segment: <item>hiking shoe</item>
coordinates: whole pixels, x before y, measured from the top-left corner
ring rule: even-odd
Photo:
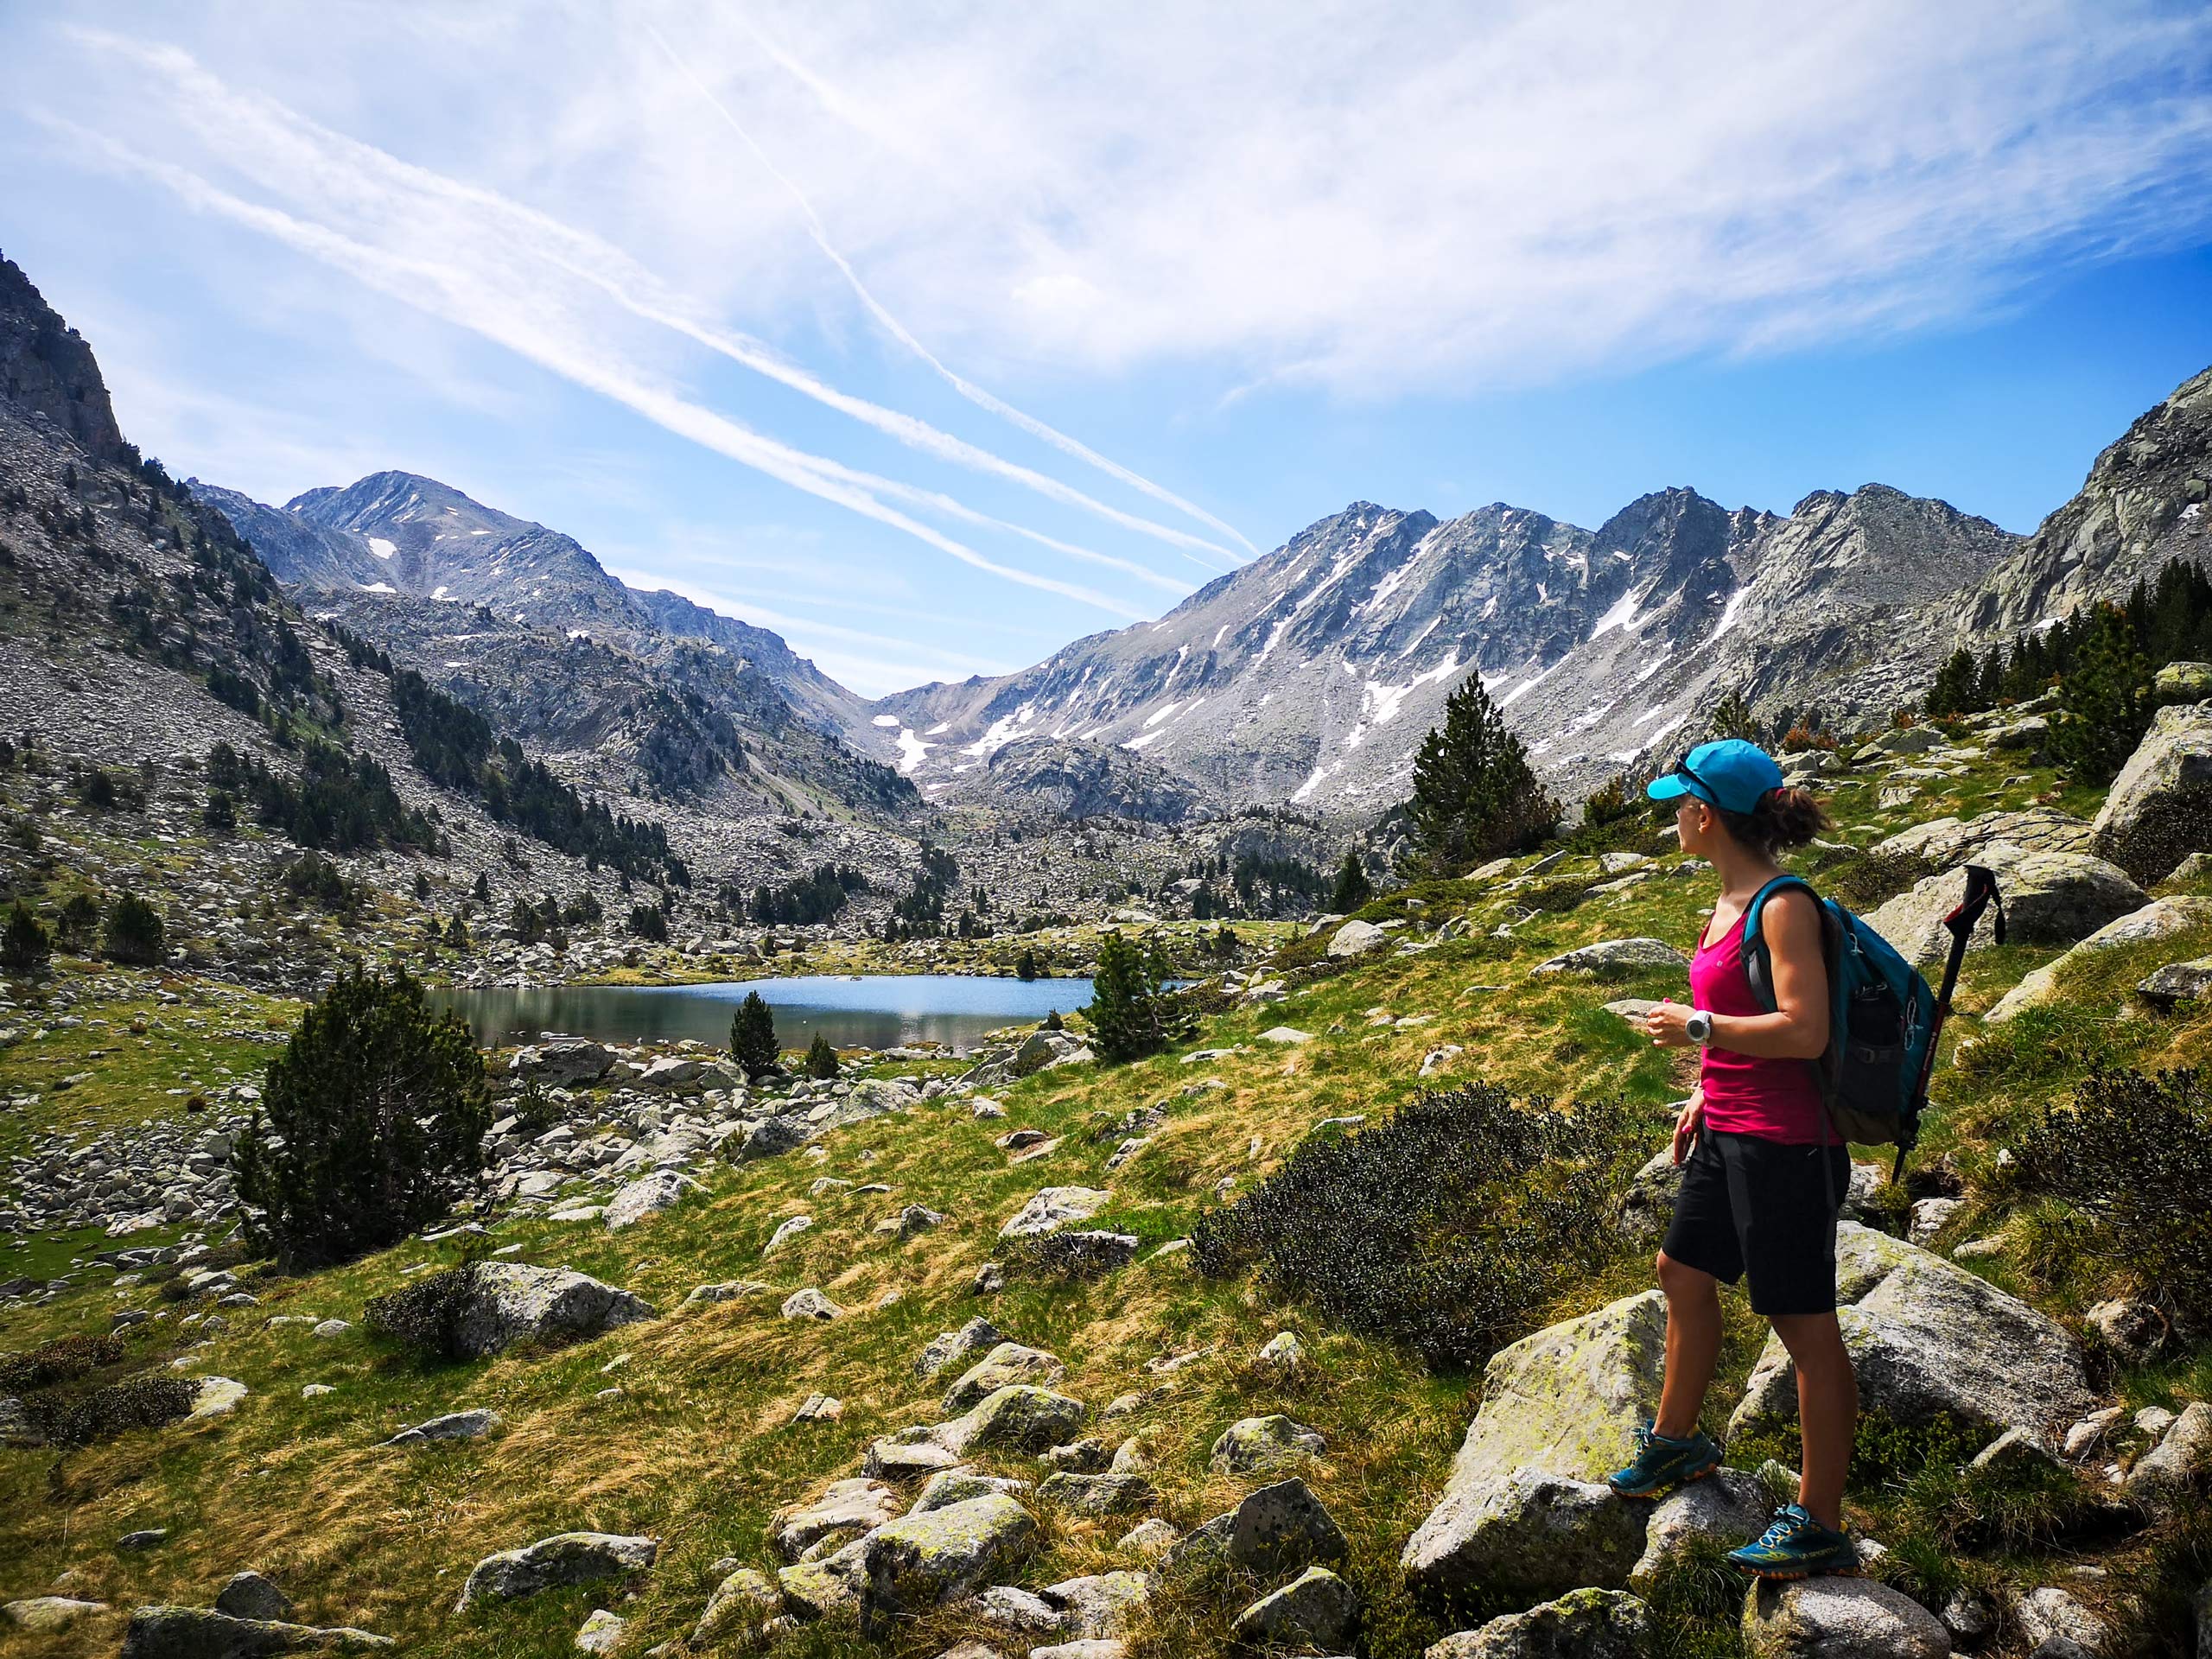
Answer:
[[[1607,1478],[1613,1493],[1624,1497],[1659,1497],[1682,1484],[1707,1476],[1722,1463],[1722,1449],[1700,1429],[1684,1440],[1658,1435],[1651,1420],[1646,1420],[1635,1429],[1637,1454],[1632,1462]]]
[[[1860,1567],[1855,1546],[1847,1535],[1821,1525],[1802,1507],[1794,1503],[1778,1508],[1768,1529],[1758,1540],[1730,1553],[1728,1560],[1739,1569],[1760,1579],[1793,1580],[1826,1574],[1853,1575]]]

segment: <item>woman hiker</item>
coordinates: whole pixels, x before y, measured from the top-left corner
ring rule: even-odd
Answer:
[[[1722,1450],[1698,1425],[1722,1341],[1718,1283],[1748,1278],[1751,1304],[1784,1343],[1796,1370],[1803,1453],[1797,1501],[1778,1510],[1765,1535],[1730,1554],[1736,1566],[1761,1578],[1791,1579],[1856,1571],[1856,1549],[1842,1530],[1841,1506],[1857,1415],[1856,1382],[1835,1313],[1835,1230],[1839,1196],[1848,1191],[1849,1154],[1832,1130],[1812,1065],[1828,1043],[1829,1005],[1821,918],[1815,899],[1801,887],[1774,893],[1760,912],[1777,1012],[1765,1013],[1747,974],[1742,937],[1745,912],[1762,888],[1782,874],[1776,851],[1808,842],[1827,819],[1806,791],[1787,788],[1773,759],[1749,741],[1703,743],[1646,791],[1654,801],[1675,801],[1682,849],[1715,868],[1721,889],[1691,964],[1692,1007],[1664,1001],[1645,1016],[1650,1039],[1662,1048],[1701,1047],[1700,1077],[1675,1122],[1672,1154],[1683,1178],[1656,1271],[1668,1305],[1664,1385],[1656,1418],[1637,1429],[1634,1459],[1609,1479],[1623,1497],[1655,1497],[1718,1468]]]

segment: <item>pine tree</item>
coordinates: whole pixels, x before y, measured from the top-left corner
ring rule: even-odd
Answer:
[[[1372,896],[1372,888],[1356,849],[1347,849],[1338,874],[1330,901],[1330,909],[1339,914],[1348,914],[1364,906]]]
[[[1163,949],[1141,943],[1117,931],[1106,934],[1101,944],[1088,1017],[1092,1029],[1092,1046],[1102,1058],[1109,1064],[1144,1058],[1183,1039],[1192,1028],[1192,1018],[1176,1004],[1166,983],[1173,976],[1173,965]]]
[[[840,1063],[836,1052],[822,1033],[817,1032],[804,1056],[804,1068],[807,1076],[817,1080],[834,1079],[839,1073]]]
[[[97,902],[88,894],[78,892],[63,903],[58,916],[56,931],[60,944],[67,949],[80,951],[90,948],[99,922],[99,910]]]
[[[1963,645],[1956,649],[1939,671],[1924,699],[1923,710],[1931,719],[1974,712],[1979,681],[1978,670],[1971,651]]]
[[[1427,734],[1415,762],[1414,793],[1408,807],[1417,858],[1428,870],[1446,874],[1475,861],[1525,848],[1556,830],[1560,806],[1535,779],[1522,742],[1508,728],[1476,675],[1470,675],[1446,700],[1444,722]]]
[[[2108,605],[2099,605],[2060,681],[2058,716],[2052,734],[2052,749],[2062,767],[2075,782],[2101,785],[2111,782],[2151,725],[2152,670],[2148,657],[2138,647],[2133,627],[2125,612]]]
[[[1025,945],[1019,953],[1015,963],[1016,977],[1024,982],[1033,982],[1039,976],[1039,966],[1033,949]]]
[[[374,977],[358,966],[340,977],[308,1013],[264,1080],[263,1099],[234,1157],[250,1239],[274,1251],[287,1269],[341,1262],[396,1243],[448,1210],[482,1166],[481,1141],[491,1118],[482,1066],[467,1024],[454,1014],[433,1014],[418,983],[402,969]]]
[[[16,978],[29,978],[44,971],[51,957],[51,941],[46,928],[23,902],[18,899],[13,906],[3,932],[0,932],[0,971]]]
[[[111,960],[127,964],[149,965],[158,960],[163,948],[165,930],[162,915],[149,901],[127,891],[116,899],[108,910],[103,931],[102,950]]]
[[[732,1054],[749,1075],[758,1075],[776,1070],[781,1053],[771,1009],[756,991],[747,993],[734,1018],[731,1033]]]

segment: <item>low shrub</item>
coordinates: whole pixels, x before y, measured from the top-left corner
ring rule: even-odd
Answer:
[[[372,1299],[365,1306],[363,1322],[370,1332],[397,1342],[425,1357],[455,1362],[468,1357],[460,1342],[460,1323],[475,1282],[477,1263],[469,1262],[421,1276],[398,1289]]]
[[[1624,1252],[1615,1222],[1634,1171],[1646,1154],[1627,1106],[1617,1101],[1585,1106],[1570,1115],[1541,1097],[1517,1106],[1501,1088],[1483,1084],[1421,1097],[1372,1129],[1304,1141],[1279,1170],[1233,1205],[1204,1216],[1191,1236],[1194,1263],[1214,1277],[1255,1267],[1273,1289],[1313,1303],[1327,1318],[1363,1334],[1407,1344],[1435,1368],[1480,1366],[1497,1348],[1522,1335],[1567,1287],[1602,1269]]]
[[[2130,1070],[2097,1070],[2076,1087],[2070,1104],[2047,1103],[2032,1117],[2015,1148],[2023,1187],[2073,1205],[2086,1223],[2075,1237],[2081,1252],[2133,1281],[2186,1331],[2212,1329],[2212,1214],[2202,1198],[2212,1187],[2212,1097],[2195,1071],[2182,1071],[2150,1075]]]
[[[0,1392],[16,1393],[78,1379],[95,1370],[120,1363],[125,1355],[122,1338],[112,1334],[79,1334],[58,1338],[25,1352],[0,1355]]]
[[[1878,854],[1848,849],[1823,849],[1811,862],[1807,874],[1823,896],[1832,898],[1856,912],[1868,912],[1910,889],[1923,878],[1938,873],[1945,867],[1918,855],[1903,853]]]
[[[1522,888],[1510,896],[1516,904],[1535,911],[1554,913],[1570,912],[1590,896],[1595,881],[1601,878],[1586,874],[1557,877]]]
[[[1001,1260],[1008,1278],[1065,1282],[1096,1280],[1128,1262],[1128,1254],[1096,1231],[1064,1231],[1011,1241],[1002,1250]]]
[[[23,1400],[25,1414],[34,1429],[50,1445],[84,1446],[106,1440],[133,1428],[158,1427],[189,1414],[200,1384],[189,1379],[148,1374],[137,1376],[73,1398],[34,1393]]]

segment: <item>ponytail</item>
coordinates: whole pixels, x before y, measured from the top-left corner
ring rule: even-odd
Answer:
[[[1804,845],[1832,826],[1828,815],[1809,791],[1801,787],[1779,786],[1762,795],[1751,812],[1746,814],[1715,808],[1722,824],[1731,837],[1747,850],[1770,857],[1782,849]]]

